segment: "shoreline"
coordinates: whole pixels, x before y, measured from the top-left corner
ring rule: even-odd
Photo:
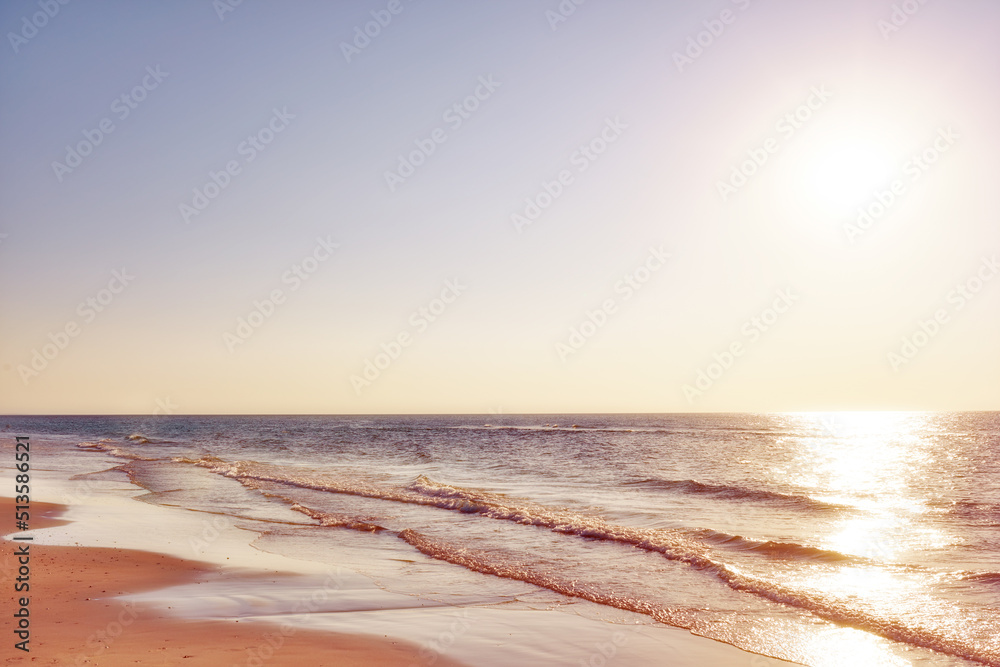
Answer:
[[[13,647],[14,640],[3,650],[7,661],[22,660],[44,665],[158,665],[271,665],[332,664],[349,666],[422,664],[426,662],[417,646],[402,640],[298,628],[253,621],[240,628],[239,621],[191,621],[167,615],[158,605],[124,602],[115,597],[184,584],[192,584],[220,569],[214,566],[146,551],[102,547],[60,546],[27,543],[30,555],[30,636],[27,654]],[[59,518],[68,506],[32,501],[31,526],[33,530],[69,524]],[[18,566],[13,541],[5,536],[2,580],[14,580]],[[14,532],[14,499],[0,496],[0,511],[5,516],[4,535]],[[5,618],[11,619],[20,595],[7,585]],[[462,663],[438,655],[435,664],[445,667],[463,667]],[[11,620],[7,637],[15,637]]]
[[[337,549],[321,558],[260,548],[231,517],[221,520],[214,512],[140,500],[150,491],[125,479],[117,458],[104,454],[105,467],[91,465],[93,454],[43,436],[32,443],[57,466],[34,472],[31,530],[38,532],[32,547],[33,572],[63,567],[63,598],[33,588],[34,599],[56,609],[46,622],[32,620],[32,655],[17,656],[11,638],[7,662],[18,663],[36,657],[39,664],[261,665],[301,664],[504,667],[510,664],[538,667],[608,664],[637,665],[772,667],[801,664],[768,657],[641,616],[577,599],[554,603],[547,589],[503,596],[450,594],[453,565],[418,554],[384,552],[349,530],[337,535]],[[420,562],[424,570],[441,568],[431,587],[411,585],[409,570]],[[100,644],[96,634],[108,627],[116,631],[113,643]],[[13,531],[11,499],[0,499],[9,518],[5,524]],[[88,581],[108,582],[114,576],[114,587],[86,588]],[[144,622],[128,623],[131,604]],[[57,647],[43,646],[43,639],[51,640],[61,632]],[[319,592],[322,603],[300,606]],[[85,600],[92,588],[106,599]],[[5,563],[0,579],[14,571]],[[282,627],[295,636],[286,642]]]

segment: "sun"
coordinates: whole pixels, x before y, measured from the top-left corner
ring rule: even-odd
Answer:
[[[855,133],[844,131],[817,143],[800,166],[801,191],[809,200],[833,213],[840,213],[860,206],[882,189],[888,188],[892,180],[898,177],[896,164],[892,154],[877,139],[867,138]]]

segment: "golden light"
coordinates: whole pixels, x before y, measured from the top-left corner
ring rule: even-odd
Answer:
[[[844,412],[840,413],[802,413],[786,416],[786,420],[809,435],[802,440],[796,461],[782,471],[784,477],[805,489],[824,489],[824,494],[814,495],[817,499],[854,508],[838,517],[835,524],[822,541],[824,548],[881,562],[895,562],[917,544],[944,547],[952,543],[952,538],[939,530],[921,524],[918,517],[930,511],[919,491],[934,474],[936,453],[919,437],[926,417],[919,413]]]
[[[844,665],[865,665],[883,667],[904,667],[912,664],[903,658],[886,653],[884,640],[869,633],[857,629],[845,627],[835,627],[817,631],[813,636],[806,638],[804,643],[808,648],[808,655],[816,657],[813,663],[818,667],[840,667]]]
[[[909,525],[890,515],[851,518],[843,521],[839,531],[832,533],[827,543],[828,547],[842,553],[854,555],[882,562],[893,562],[898,559],[900,545],[894,534],[901,532],[903,526]]]
[[[922,511],[922,506],[914,504],[904,492],[908,482],[908,475],[926,459],[926,453],[914,449],[918,439],[911,431],[921,418],[911,413],[865,412],[814,414],[797,414],[794,418],[817,435],[804,441],[800,455],[802,459],[795,472],[789,471],[793,479],[805,488],[815,487],[833,490],[833,495],[826,495],[821,499],[874,511],[902,507],[917,512]],[[891,498],[886,495],[888,491],[895,491]]]
[[[845,128],[816,141],[810,152],[812,157],[799,165],[802,193],[821,207],[836,212],[850,211],[867,202],[876,192],[888,188],[892,180],[898,177],[898,167],[891,152],[869,131]]]

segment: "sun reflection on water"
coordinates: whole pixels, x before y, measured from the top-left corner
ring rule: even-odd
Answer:
[[[816,546],[857,558],[841,564],[819,565],[787,572],[785,581],[794,588],[805,589],[846,608],[867,610],[875,616],[905,618],[918,625],[936,604],[926,587],[928,577],[901,565],[930,550],[952,546],[959,540],[927,516],[937,513],[935,501],[941,497],[940,480],[950,475],[950,453],[934,438],[928,416],[920,413],[799,413],[780,416],[781,427],[789,433],[772,460],[770,470],[775,483],[791,486],[811,497],[838,506],[826,520],[817,520],[811,528]],[[884,638],[859,630],[839,627],[799,642],[805,655],[821,657],[815,664],[906,665],[888,652]],[[831,656],[831,662],[823,662],[823,656]]]
[[[817,537],[827,548],[880,561],[894,561],[911,548],[941,547],[953,543],[951,538],[921,521],[922,516],[932,511],[931,503],[936,495],[935,480],[939,478],[941,453],[932,440],[925,437],[929,417],[920,413],[818,413],[786,415],[787,424],[801,434],[786,463],[777,470],[785,482],[801,488],[815,498],[851,509],[841,512],[830,527]]]
[[[817,633],[805,640],[804,648],[808,656],[817,656],[809,663],[819,667],[842,667],[846,665],[872,667],[910,667],[911,662],[898,656],[887,655],[883,640],[869,633],[851,628],[835,627]]]

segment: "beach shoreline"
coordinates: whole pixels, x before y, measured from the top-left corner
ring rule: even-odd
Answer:
[[[408,665],[425,663],[417,646],[396,639],[305,630],[286,625],[213,621],[191,621],[170,616],[157,606],[117,600],[118,596],[196,582],[217,567],[151,552],[126,549],[18,543],[4,537],[3,581],[11,583],[17,575],[16,549],[28,544],[30,573],[29,592],[16,593],[13,584],[5,587],[7,637],[13,637],[12,616],[20,596],[29,596],[30,624],[29,653],[5,646],[5,664],[22,661],[45,665],[163,665],[324,665]],[[32,501],[31,529],[51,527],[67,523],[57,518],[67,510],[67,506]],[[5,533],[13,532],[14,499],[1,497],[0,510],[6,518]],[[439,655],[434,664],[450,667],[461,667],[461,663]]]
[[[523,591],[511,598],[454,595],[452,565],[403,550],[389,553],[352,531],[298,522],[299,530],[337,530],[337,550],[321,555],[278,553],[261,543],[259,530],[269,524],[240,523],[233,517],[149,500],[152,495],[117,467],[121,460],[78,450],[70,439],[33,438],[33,449],[56,466],[34,469],[31,510],[32,597],[31,654],[4,649],[5,664],[120,665],[140,663],[158,665],[401,665],[405,667],[596,665],[734,665],[752,667],[798,664],[765,657],[683,629],[572,598],[556,603],[545,589]],[[1,579],[8,582],[18,566],[13,557],[14,506],[11,498],[0,498],[7,516]],[[436,570],[434,577],[412,580],[413,558]],[[9,586],[8,607],[13,614],[17,602]]]

